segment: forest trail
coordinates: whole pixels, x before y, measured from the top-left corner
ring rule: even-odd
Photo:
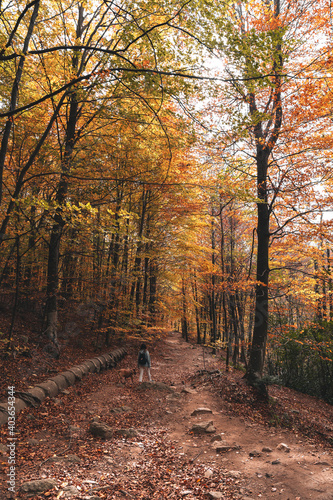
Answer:
[[[175,332],[151,347],[153,384],[119,380],[117,369],[94,375],[65,392],[60,399],[49,401],[46,411],[41,407],[30,412],[29,432],[26,437],[31,442],[25,451],[27,460],[21,466],[20,482],[43,478],[51,478],[57,481],[56,489],[47,493],[48,499],[151,499],[177,499],[196,500],[209,498],[240,499],[323,500],[333,499],[333,454],[331,449],[318,445],[295,433],[258,424],[254,415],[252,420],[230,415],[230,409],[210,383],[193,375],[204,368],[209,372],[222,367],[220,361],[206,353],[204,365],[202,347],[188,344]],[[115,429],[113,438],[104,440],[93,437],[88,430],[93,418]],[[199,434],[191,432],[193,424],[212,421],[216,432]],[[130,367],[136,364],[136,351],[132,351],[117,368]],[[223,440],[217,443],[224,448],[218,453],[213,445],[211,436],[218,436]],[[192,416],[193,411],[199,408],[209,408],[213,413]],[[276,449],[282,442],[288,446],[290,452]],[[37,494],[36,499],[47,497]],[[52,413],[53,418],[44,418]]]
[[[171,438],[177,440],[181,438],[189,427],[187,417],[192,424],[197,419],[212,419],[218,435],[222,433],[222,437],[231,447],[235,446],[234,450],[221,454],[217,454],[210,444],[211,438],[194,438],[186,440],[183,451],[191,457],[197,453],[192,445],[196,442],[204,449],[204,453],[200,456],[200,460],[207,465],[213,464],[240,473],[234,475],[242,480],[240,489],[243,494],[242,498],[279,498],[285,500],[298,499],[333,499],[333,454],[305,441],[293,433],[279,429],[265,427],[241,418],[231,416],[226,412],[222,401],[211,391],[209,386],[197,387],[195,394],[190,393],[182,405],[177,424],[170,434]],[[195,418],[189,417],[194,409],[206,406],[212,410],[214,414]],[[186,349],[183,340],[174,340],[173,355],[177,356],[176,344],[182,346],[181,350]],[[191,364],[199,364],[198,350],[194,350]],[[282,443],[287,444],[290,451],[276,449]],[[213,369],[215,364],[211,357],[209,362]],[[187,362],[191,361],[189,356],[184,357]],[[257,455],[257,451],[260,456],[251,457],[250,454]],[[261,451],[264,449],[273,451]]]

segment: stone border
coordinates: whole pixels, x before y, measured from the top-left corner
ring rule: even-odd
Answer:
[[[119,361],[123,359],[127,352],[125,348],[119,348],[111,352],[104,354],[83,362],[82,364],[72,367],[43,382],[36,384],[36,386],[24,392],[15,391],[15,414],[28,407],[34,406],[38,406],[48,397],[53,398],[68,387],[73,385],[78,381],[82,380],[83,377],[89,373],[99,373],[100,371],[115,367]],[[0,427],[8,422],[7,401],[0,403]]]

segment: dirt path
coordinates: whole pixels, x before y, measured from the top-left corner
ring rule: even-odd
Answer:
[[[198,459],[207,465],[213,464],[222,466],[236,472],[235,476],[241,479],[242,485],[240,489],[244,498],[279,498],[285,500],[299,498],[303,500],[308,499],[326,500],[333,499],[333,453],[305,442],[290,432],[266,428],[259,425],[246,422],[240,418],[228,416],[220,399],[210,391],[209,387],[200,387],[193,393],[187,394],[178,408],[176,421],[166,418],[170,438],[182,443],[185,454],[191,457],[196,455],[195,445],[203,447],[204,451]],[[211,436],[197,437],[185,433],[191,428],[191,424],[203,420],[212,420],[217,431],[229,446],[241,447],[219,455],[211,446]],[[202,365],[202,356],[200,350],[189,348],[180,338],[168,342],[170,346],[170,353],[175,361],[184,362],[190,371],[195,365]],[[192,412],[199,407],[206,407],[212,410],[214,414],[190,417]],[[287,444],[289,452],[276,449],[282,443]],[[251,457],[250,454],[257,455],[257,451],[261,455]],[[187,356],[181,354],[185,351]],[[273,451],[261,451],[264,449]]]
[[[57,402],[50,401],[48,411],[59,412],[54,417],[54,427],[36,422],[28,436],[36,439],[30,464],[22,465],[21,482],[42,478],[57,479],[57,488],[47,495],[49,499],[147,499],[172,499],[201,500],[209,498],[240,499],[323,500],[333,499],[333,451],[312,444],[291,432],[277,430],[257,424],[254,416],[253,420],[230,416],[224,403],[210,384],[191,383],[189,376],[204,367],[202,349],[185,343],[178,334],[173,334],[151,350],[153,384],[121,383],[116,370],[97,375],[91,375],[96,390],[85,392],[84,384],[80,388],[73,387]],[[93,418],[115,429],[115,435],[109,440],[96,439],[89,432],[89,426]],[[197,435],[190,430],[194,424],[213,420],[214,432]],[[129,367],[136,363],[136,352],[132,351],[118,367]],[[226,451],[217,453],[212,442],[213,436],[219,436]],[[217,367],[216,359],[206,354],[205,369],[212,370]],[[205,407],[213,412],[192,417],[193,411]],[[287,444],[289,451],[280,450],[276,447],[282,443]],[[66,428],[70,428],[70,442],[68,447]],[[50,458],[41,460],[47,451]]]

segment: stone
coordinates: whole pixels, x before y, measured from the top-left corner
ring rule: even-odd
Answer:
[[[43,390],[37,387],[33,387],[35,388],[29,389],[25,392],[27,396],[31,395],[32,397],[32,406],[36,406],[45,400],[47,396]]]
[[[211,414],[213,413],[211,409],[207,408],[197,408],[191,413],[191,417],[192,416],[207,414]]]
[[[119,429],[114,431],[115,435],[120,436],[122,436],[128,438],[136,437],[139,435],[138,431],[132,428],[128,428],[130,429]]]
[[[67,371],[60,373],[67,381],[69,386],[70,386],[74,385],[76,381],[76,377],[74,373],[72,371],[68,370]]]
[[[207,478],[211,478],[213,475],[214,474],[212,470],[211,469],[207,469],[204,474],[204,477]]]
[[[110,413],[125,413],[133,411],[132,407],[126,406],[122,406],[120,407],[112,408],[110,409]]]
[[[7,415],[8,405],[7,403],[0,403],[0,413],[5,413],[3,414]]]
[[[216,434],[218,435],[213,436],[211,440],[211,442],[220,441],[224,440],[223,439],[222,435],[220,434]]]
[[[223,494],[220,492],[215,491],[212,491],[208,492],[208,498],[214,500],[223,499]]]
[[[122,410],[119,406],[118,408],[114,408],[110,409],[110,413],[122,413]]]
[[[82,363],[82,364],[75,367],[76,369],[81,370],[79,371],[83,374],[81,375],[86,375],[90,372],[89,367],[90,366],[88,366],[84,363]],[[73,371],[73,368],[70,370]]]
[[[50,460],[47,461],[54,462],[62,462],[73,463],[77,463],[81,462],[81,459],[76,455],[69,455],[65,456],[54,456],[48,459]]]
[[[71,485],[64,487],[63,491],[65,494],[65,498],[75,496],[80,494],[80,492],[75,486]]]
[[[15,409],[16,413],[18,413],[29,406],[28,405],[26,402],[19,398],[16,398],[15,401]]]
[[[82,380],[82,378],[84,374],[82,370],[81,370],[79,366],[75,367],[73,367],[68,370],[69,372],[73,373],[77,380]]]
[[[250,452],[249,455],[251,457],[260,457],[261,455],[261,453],[259,451],[255,450],[254,450]]]
[[[193,493],[193,490],[182,490],[180,493],[181,496],[186,496]]]
[[[94,372],[100,372],[102,368],[100,360],[98,358],[94,358],[90,360],[93,364],[94,364],[95,368]]]
[[[212,425],[210,425],[206,428],[205,432],[211,434],[212,434],[216,432],[216,428]]]
[[[233,445],[231,445],[226,442],[222,442],[224,441],[220,442],[213,443],[213,449],[215,449],[216,453],[223,453],[231,451],[234,449]]]
[[[19,490],[24,493],[30,494],[34,494],[43,493],[47,491],[56,487],[57,485],[57,481],[53,479],[44,479],[40,480],[35,480],[24,483],[22,485]]]
[[[59,390],[58,386],[55,382],[51,380],[47,380],[46,382],[41,383],[36,386],[40,388],[45,392],[47,396],[52,398],[56,396],[59,392]]]
[[[288,445],[284,443],[280,443],[277,447],[277,448],[279,451],[283,451],[287,453],[291,452],[290,451],[290,449]]]
[[[232,477],[236,478],[240,478],[242,475],[242,473],[240,471],[232,470],[230,472],[229,470],[229,475]]]
[[[252,493],[252,491],[250,491],[246,488],[240,488],[239,493],[240,491],[240,494],[244,495],[248,495]]]
[[[99,362],[100,366],[100,370],[106,369],[108,365],[108,364],[104,356],[101,355],[94,358],[94,360]]]
[[[189,394],[195,394],[198,392],[193,389],[186,387],[184,387],[181,391],[182,393]]]
[[[107,423],[93,421],[91,424],[89,430],[91,434],[92,434],[96,437],[100,437],[103,439],[109,439],[112,437],[113,433],[113,429],[106,424]]]
[[[263,447],[262,450],[262,452],[271,453],[272,451],[272,449],[268,447]]]
[[[0,412],[0,428],[3,425],[8,423],[8,416],[7,414],[2,412],[1,410]]]
[[[7,446],[0,443],[0,454],[3,455],[7,454],[8,451],[8,447]]]
[[[96,367],[94,363],[93,364],[92,360],[88,360],[84,362],[82,366],[85,367],[86,367],[87,370],[92,373],[96,371]]]
[[[32,439],[28,439],[27,443],[31,446],[35,446],[39,445],[39,441],[37,439],[31,438]]]
[[[55,376],[48,380],[50,380],[57,384],[59,391],[62,391],[66,389],[69,385],[66,378],[62,375],[58,374],[60,375]]]
[[[213,421],[205,421],[207,422],[203,422],[197,423],[192,425],[191,431],[196,434],[202,434],[206,432],[206,429],[213,425]]]
[[[122,411],[125,412],[131,412],[133,410],[132,407],[126,406],[121,406]]]
[[[142,390],[152,390],[154,389],[159,391],[168,392],[173,394],[176,392],[169,386],[161,382],[143,382],[137,386],[137,390],[141,391]]]
[[[272,465],[275,465],[280,464],[280,460],[278,459],[273,461],[272,460]]]

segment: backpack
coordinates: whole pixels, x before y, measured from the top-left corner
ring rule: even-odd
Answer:
[[[139,354],[138,364],[143,366],[147,364],[148,360],[148,358],[145,351],[140,351]]]

